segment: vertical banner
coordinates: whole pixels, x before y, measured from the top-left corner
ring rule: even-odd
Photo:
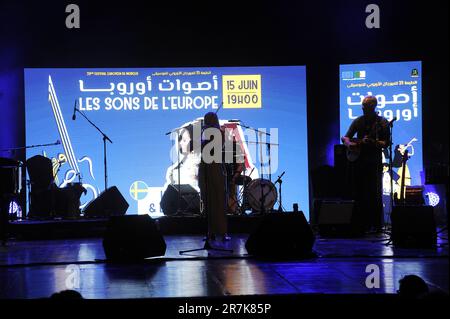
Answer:
[[[411,61],[409,62],[398,62],[340,65],[340,135],[344,135],[352,121],[362,114],[361,104],[364,96],[371,95],[376,96],[378,102],[377,109],[378,114],[393,122],[393,143],[392,147],[393,171],[393,193],[399,193],[403,174],[405,185],[423,185],[421,174],[423,169],[422,150],[422,109],[421,88],[422,70],[420,61]],[[385,212],[390,210],[388,205],[391,183],[388,170],[389,158],[388,150],[383,150],[383,199]],[[404,170],[402,166],[402,157],[408,149],[408,157]]]

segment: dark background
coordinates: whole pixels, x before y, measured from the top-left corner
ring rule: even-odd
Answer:
[[[310,169],[329,163],[329,146],[339,142],[339,64],[419,60],[423,61],[423,141],[425,166],[442,162],[448,163],[448,74],[449,70],[448,1],[326,1],[261,1],[253,3],[242,1],[184,1],[179,3],[172,1],[76,1],[0,1],[0,149],[25,145],[23,74],[23,67],[160,67],[298,65],[307,65],[308,132]],[[71,3],[79,4],[81,12],[81,29],[67,29],[65,7]],[[367,29],[365,7],[372,3],[379,4],[381,15],[381,29]],[[20,152],[15,155],[20,158],[24,154]]]

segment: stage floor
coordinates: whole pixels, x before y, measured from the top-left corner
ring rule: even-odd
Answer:
[[[153,258],[138,264],[106,264],[101,238],[55,240],[11,241],[4,247],[0,247],[0,298],[45,298],[56,292],[70,288],[77,290],[86,298],[134,298],[207,297],[256,295],[321,294],[395,294],[399,286],[397,281],[407,274],[415,274],[423,278],[433,290],[449,291],[449,280],[448,245],[443,245],[435,249],[398,249],[381,241],[384,235],[370,236],[358,239],[317,239],[314,249],[317,254],[316,258],[296,261],[262,260],[251,258],[246,254],[245,243],[248,235],[234,233],[230,242],[216,244],[221,248],[233,248],[233,253],[206,251],[194,252],[188,255],[180,255],[179,250],[201,248],[204,244],[202,235],[164,235],[167,246],[166,256],[159,258]],[[380,288],[366,288],[366,267],[371,264],[380,267]],[[79,284],[69,278],[70,274],[79,274]]]
[[[108,218],[81,218],[75,219],[28,220],[10,222],[9,230],[11,237],[22,240],[51,239],[84,238],[89,238],[102,237],[107,227]],[[198,216],[163,216],[154,219],[163,235],[195,234],[205,234],[207,227],[206,218]],[[227,215],[228,225],[228,229],[230,233],[250,233],[256,228],[263,217],[260,215]]]

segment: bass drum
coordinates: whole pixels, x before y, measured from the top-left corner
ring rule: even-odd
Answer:
[[[277,200],[277,191],[273,183],[268,180],[264,179],[256,179],[251,181],[248,185],[246,189],[246,197],[250,206],[252,210],[258,212],[271,210],[275,204]]]

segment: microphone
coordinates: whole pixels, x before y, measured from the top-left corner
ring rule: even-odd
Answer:
[[[72,119],[73,120],[77,119],[76,118],[76,109],[77,101],[75,98],[74,109]]]
[[[241,122],[241,120],[233,119],[227,121],[233,123]]]
[[[393,123],[394,122],[397,120],[397,117],[395,117],[390,121],[388,123],[390,127]]]
[[[221,109],[223,105],[223,100],[215,112],[216,115],[220,109]]]
[[[55,144],[57,145],[61,144],[61,141],[58,139]]]

